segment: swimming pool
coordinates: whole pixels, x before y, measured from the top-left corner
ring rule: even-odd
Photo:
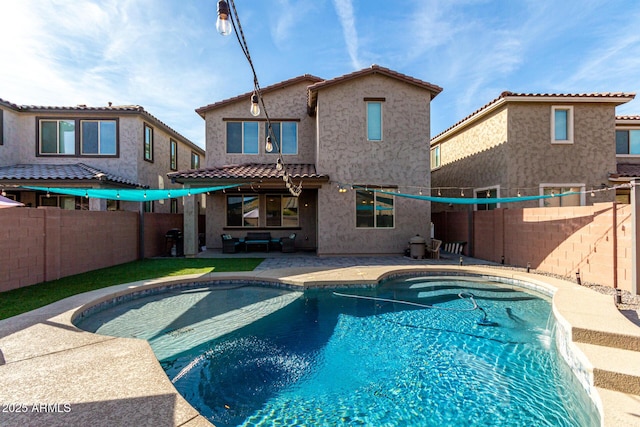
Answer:
[[[548,298],[511,286],[472,278],[438,277],[405,277],[387,281],[372,289],[308,290],[304,293],[274,288],[234,285],[177,289],[161,295],[153,295],[110,306],[78,321],[78,327],[103,334],[147,339],[175,387],[202,414],[218,426],[231,425],[533,425],[599,425],[599,413],[556,352],[552,337],[553,325]],[[488,323],[479,322],[484,317],[468,297],[469,292],[487,315]],[[406,301],[416,306],[389,300]]]

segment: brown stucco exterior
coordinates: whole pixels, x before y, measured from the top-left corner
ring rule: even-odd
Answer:
[[[475,189],[498,188],[498,197],[534,196],[540,194],[541,185],[556,186],[578,185],[586,192],[601,188],[616,170],[615,139],[615,106],[633,99],[633,95],[620,96],[552,95],[543,97],[508,94],[434,138],[430,146],[440,145],[441,167],[432,172],[432,187],[446,197],[460,197],[463,188],[466,197],[472,197]],[[573,112],[573,143],[552,143],[552,110],[553,106],[570,107]],[[586,205],[614,200],[614,192],[598,191],[592,196],[581,195],[581,204]],[[537,207],[541,205],[539,201],[519,202],[517,207]],[[441,204],[434,204],[435,211],[462,209]]]

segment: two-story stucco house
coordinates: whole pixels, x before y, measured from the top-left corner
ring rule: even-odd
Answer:
[[[607,191],[591,192],[611,184],[610,178],[617,170],[615,147],[616,122],[615,107],[633,100],[636,94],[618,93],[567,94],[531,94],[503,92],[500,96],[438,135],[431,140],[432,196],[493,198],[560,194],[566,192],[582,192],[574,195],[519,203],[517,207],[588,205],[596,202],[613,201],[614,193]],[[434,212],[457,208],[437,203],[433,207]],[[475,209],[492,209],[499,206],[495,204],[479,204]]]
[[[204,186],[228,184],[242,184],[235,190],[208,195],[206,245],[211,248],[221,248],[221,234],[241,237],[250,231],[269,232],[274,239],[296,233],[295,247],[299,250],[316,250],[318,255],[402,253],[409,239],[417,234],[427,235],[430,221],[429,203],[377,193],[373,189],[396,189],[400,186],[429,186],[430,101],[443,89],[430,83],[375,65],[328,81],[307,74],[261,89],[272,127],[275,147],[271,153],[266,150],[267,122],[264,113],[254,118],[250,113],[251,92],[205,106],[196,110],[206,121],[207,167],[200,170],[171,173],[172,179],[187,186]],[[297,196],[287,189],[287,184],[303,190]],[[186,224],[185,230],[194,229]]]
[[[0,187],[7,196],[30,206],[56,206],[67,209],[116,210],[139,210],[138,204],[134,203],[51,194],[46,192],[26,190],[17,186],[112,188],[167,188],[178,187],[167,179],[166,174],[171,171],[199,167],[205,156],[204,150],[187,139],[139,106],[123,106],[89,107],[82,105],[74,107],[57,107],[18,105],[0,99]],[[172,199],[146,203],[145,210],[154,212],[175,213],[183,211],[182,199]]]

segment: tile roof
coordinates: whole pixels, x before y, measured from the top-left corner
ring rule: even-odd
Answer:
[[[262,88],[260,93],[265,94],[295,84],[306,81],[314,83],[323,81],[323,79],[309,74],[305,74]],[[199,108],[195,110],[200,116],[204,118],[205,113],[216,108],[242,100],[248,101],[253,93],[252,91],[237,96],[219,101]]]
[[[0,167],[0,181],[5,180],[36,180],[49,181],[53,180],[76,181],[100,181],[127,185],[137,187],[147,187],[128,179],[115,175],[107,173],[82,163],[75,164],[20,164]]]
[[[229,165],[216,168],[210,168],[175,172],[168,174],[169,178],[177,180],[204,179],[240,179],[244,180],[261,179],[274,179],[282,177],[284,171],[278,171],[275,166],[275,163],[264,164],[260,163],[250,163],[238,165]],[[317,173],[314,164],[286,164],[286,172],[293,178],[298,179],[303,178],[329,180],[327,175]]]
[[[621,177],[627,178],[630,177],[640,177],[640,164],[618,163],[617,166],[617,174]]]
[[[598,102],[613,102],[619,104],[625,103],[635,98],[635,93],[614,92],[610,93],[590,93],[574,94],[552,93],[537,94],[531,93],[517,93],[508,91],[504,91],[499,96],[437,135],[432,138],[433,141],[461,125],[470,123],[475,119],[482,116],[486,112],[491,111],[492,107],[496,107],[503,104],[508,101],[533,102],[537,101],[548,102],[587,102],[591,101]]]
[[[345,82],[352,79],[373,74],[378,74],[397,79],[418,87],[428,90],[434,99],[443,89],[443,88],[425,81],[418,79],[375,64],[367,68],[347,74],[331,79],[322,81],[309,86],[308,91],[308,107],[311,111],[314,108],[317,101],[317,91],[320,89]]]
[[[616,116],[616,121],[640,121],[640,115],[619,115],[621,116]]]

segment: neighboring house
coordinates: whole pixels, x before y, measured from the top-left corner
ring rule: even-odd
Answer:
[[[56,206],[66,209],[116,210],[138,210],[140,204],[60,195],[22,189],[16,186],[115,188],[167,188],[178,187],[168,181],[166,174],[173,170],[198,168],[205,155],[203,150],[137,105],[125,106],[88,107],[83,105],[72,107],[57,107],[18,105],[0,99],[0,188],[7,196],[32,207],[45,206]],[[183,212],[183,202],[178,198],[146,203],[145,210],[155,212]]]
[[[208,195],[206,246],[213,248],[221,248],[221,233],[243,238],[248,231],[269,231],[274,239],[296,233],[295,247],[300,250],[316,250],[318,255],[402,253],[409,239],[419,233],[427,237],[430,220],[429,203],[376,193],[369,189],[396,189],[400,186],[429,187],[429,162],[430,102],[442,89],[436,85],[376,65],[330,80],[304,75],[261,89],[275,135],[275,149],[270,153],[265,150],[266,120],[264,113],[255,118],[249,112],[251,92],[196,109],[206,121],[207,167],[201,170],[171,173],[172,179],[187,186],[205,186],[227,184],[243,184],[237,189]],[[297,198],[288,191],[282,178],[285,170],[295,187],[302,183],[302,191]],[[285,164],[283,172],[276,167],[280,158]],[[185,224],[186,231],[194,228]]]
[[[636,94],[618,93],[567,94],[530,94],[503,92],[500,96],[438,135],[431,140],[432,196],[486,198],[549,195],[571,191],[583,193],[576,195],[518,203],[517,207],[588,205],[598,202],[613,201],[615,195],[610,191],[594,191],[611,185],[610,178],[617,170],[614,135],[620,121],[616,122],[615,107],[633,100]],[[459,205],[450,206],[435,202],[432,207],[434,212],[450,209],[465,209]],[[501,206],[494,204],[478,204],[475,209],[492,209]]]
[[[610,174],[609,179],[612,184],[628,183],[634,180],[640,179],[640,115],[632,116],[616,116],[616,147],[617,169],[615,173]],[[630,189],[618,189],[616,193],[616,200],[620,203],[630,203]]]

